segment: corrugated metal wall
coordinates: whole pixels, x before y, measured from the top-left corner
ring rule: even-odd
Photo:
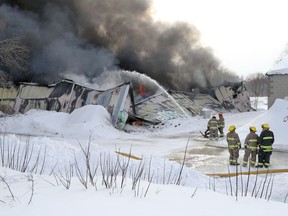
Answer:
[[[25,113],[32,109],[48,110],[62,112],[66,112],[70,113],[74,110],[88,104],[99,105],[104,106],[113,118],[112,122],[116,128],[123,128],[128,117],[128,115],[123,117],[123,112],[129,113],[132,101],[128,93],[131,84],[127,83],[106,91],[100,91],[76,84],[69,80],[64,80],[58,83],[48,86],[43,86],[31,83],[22,83],[18,86],[10,85],[9,86],[5,85],[0,88],[0,110],[5,113],[9,114],[18,113]],[[117,119],[121,114],[121,122]],[[121,123],[121,127],[117,124]]]

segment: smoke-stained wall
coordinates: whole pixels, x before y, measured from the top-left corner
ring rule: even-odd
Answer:
[[[190,91],[192,88],[207,89],[208,86],[221,84],[226,77],[231,81],[235,81],[238,77],[233,75],[221,67],[220,63],[209,48],[200,45],[200,33],[194,26],[184,23],[167,24],[154,21],[151,15],[152,1],[146,0],[53,0],[48,1],[40,0],[20,0],[16,1],[8,0],[2,1],[0,11],[0,21],[5,24],[0,31],[0,39],[12,37],[24,37],[23,41],[32,49],[30,60],[31,73],[29,81],[34,81],[44,83],[50,83],[57,80],[59,76],[67,77],[67,74],[81,74],[86,76],[91,83],[101,76],[110,76],[113,70],[121,69],[143,73],[159,82],[165,88]],[[20,79],[15,75],[14,79]]]
[[[125,83],[121,85],[105,91],[101,91],[82,86],[69,80],[62,80],[61,82],[46,86],[33,83],[22,83],[18,86],[12,84],[3,86],[0,86],[0,111],[1,111],[7,114],[21,113],[25,113],[32,109],[36,109],[53,111],[71,113],[76,109],[88,105],[100,105],[106,108],[110,115],[112,123],[116,128],[121,129],[125,126],[128,114],[134,114],[134,109],[132,109],[133,96],[129,93],[130,87],[130,83]]]

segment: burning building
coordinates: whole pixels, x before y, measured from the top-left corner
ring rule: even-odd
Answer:
[[[28,0],[15,1],[5,0],[0,3],[0,40],[7,42],[0,44],[0,78],[3,73],[13,85],[2,85],[0,101],[3,111],[24,113],[30,109],[35,108],[67,112],[71,112],[75,109],[86,104],[99,104],[105,106],[111,115],[113,124],[118,128],[124,125],[118,125],[117,121],[124,122],[131,115],[156,122],[164,118],[173,118],[173,116],[198,115],[201,107],[217,103],[207,96],[194,96],[188,92],[193,88],[203,89],[203,93],[209,86],[219,84],[219,79],[227,76],[220,63],[210,50],[202,46],[200,42],[200,33],[193,25],[181,22],[170,24],[155,21],[151,13],[152,6],[151,1],[120,0],[122,1],[106,0],[82,1],[72,0],[68,1],[58,0],[47,1],[43,0],[34,1]],[[109,88],[101,86],[102,91],[77,84],[82,82],[72,77],[76,75],[83,76],[90,82],[104,85],[112,83]],[[117,77],[119,69],[131,73],[135,72],[146,75],[155,81],[146,81],[126,75]],[[11,38],[17,38],[17,47],[26,47],[20,53],[18,49],[5,49],[10,47]],[[16,69],[12,61],[20,63]],[[176,90],[168,93],[163,88]],[[59,81],[59,77],[65,77],[66,80]],[[115,82],[115,78],[121,78]]]
[[[74,110],[85,105],[91,104],[94,105],[101,105],[107,109],[111,116],[112,124],[117,128],[122,129],[125,125],[128,117],[128,113],[133,113],[133,110],[130,110],[133,98],[131,95],[130,86],[129,82],[105,91],[100,91],[77,84],[70,80],[63,80],[57,83],[49,85],[42,85],[34,83],[20,83],[19,85],[11,84],[0,85],[0,110],[4,113],[10,114],[25,113],[31,109],[36,109],[70,113]]]

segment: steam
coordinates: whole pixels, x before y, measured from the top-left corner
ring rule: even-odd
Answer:
[[[228,71],[220,67],[220,63],[213,55],[210,49],[202,47],[200,43],[200,34],[195,27],[186,23],[165,24],[153,21],[150,11],[152,6],[151,1],[147,0],[55,0],[50,1],[40,0],[36,1],[30,0],[16,1],[21,3],[14,3],[8,0],[9,6],[2,3],[0,9],[0,21],[5,22],[5,27],[0,28],[0,39],[18,36],[25,37],[24,42],[32,48],[31,65],[31,81],[50,83],[60,77],[66,77],[75,74],[84,74],[91,83],[101,77],[107,77],[116,70],[135,71],[145,74],[154,79],[164,87],[176,90],[190,90],[194,88],[204,88],[219,81],[214,77],[220,77]]]

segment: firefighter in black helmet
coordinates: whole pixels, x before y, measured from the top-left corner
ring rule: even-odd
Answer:
[[[270,128],[268,124],[266,123],[264,124],[262,124],[262,131],[259,138],[259,144],[258,161],[258,165],[255,167],[262,168],[264,164],[265,168],[268,168],[270,165],[270,157],[272,153],[272,146],[274,142],[274,135],[272,131],[270,131]]]

